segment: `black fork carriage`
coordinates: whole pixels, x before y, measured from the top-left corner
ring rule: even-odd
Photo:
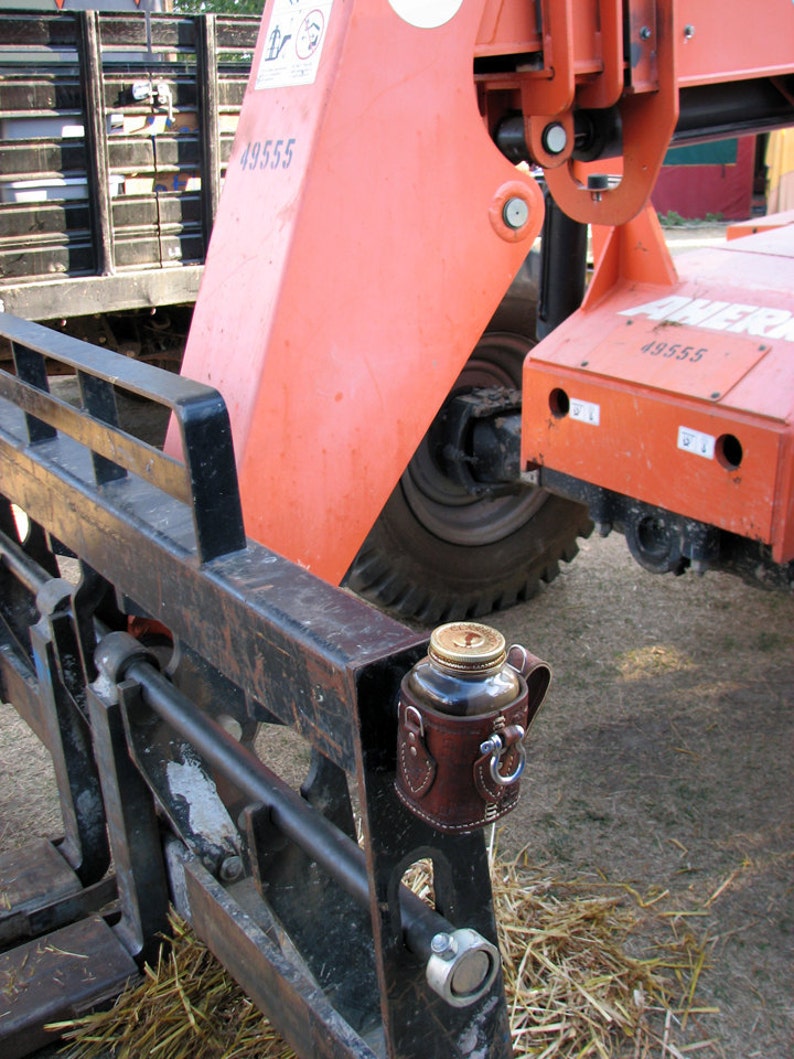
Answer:
[[[227,409],[215,390],[7,315],[0,315],[0,334],[12,349],[14,369],[0,374],[0,689],[52,755],[63,819],[63,837],[0,855],[0,1049],[6,1058],[29,1054],[50,1038],[43,1025],[101,1003],[118,992],[153,954],[173,903],[300,1056],[510,1056],[511,1051],[483,834],[442,834],[407,810],[394,794],[398,689],[403,676],[425,652],[425,638],[244,537]],[[254,752],[254,735],[261,724],[289,726],[306,742],[312,759],[299,792]],[[415,896],[401,881],[412,864],[432,861],[434,904]],[[168,451],[141,438],[137,424],[156,415],[161,436],[170,422]]]

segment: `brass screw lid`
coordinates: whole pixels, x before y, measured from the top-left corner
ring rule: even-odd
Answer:
[[[453,622],[439,626],[432,632],[428,652],[431,659],[447,667],[461,671],[474,672],[490,670],[504,663],[506,656],[505,638],[500,632],[488,626],[473,622]]]

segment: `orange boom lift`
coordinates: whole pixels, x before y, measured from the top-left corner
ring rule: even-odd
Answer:
[[[363,543],[393,491],[409,489],[404,472],[429,428],[424,470],[455,484],[432,498],[444,512],[437,538],[460,516],[461,564],[476,564],[488,541],[481,528],[467,539],[466,516],[535,497],[535,510],[553,492],[588,504],[597,523],[622,527],[637,558],[654,570],[713,565],[763,570],[779,580],[794,555],[792,456],[793,229],[753,236],[673,265],[648,199],[670,142],[690,142],[792,123],[794,8],[785,0],[758,5],[748,23],[745,4],[663,0],[435,0],[272,0],[267,6],[182,371],[221,390],[231,414],[247,533],[332,582],[339,583],[359,555],[358,586],[408,612],[424,613],[416,584],[394,591],[365,581]],[[549,220],[543,241],[542,340],[525,360],[521,428],[505,444],[505,410],[438,414],[543,225],[542,181],[547,190]],[[584,225],[592,225],[596,268],[580,308],[582,251],[570,262]],[[452,589],[445,613],[476,612],[501,600]],[[477,447],[487,424],[513,462],[490,466]],[[428,501],[416,517],[433,530]],[[477,404],[477,376],[466,393]]]
[[[268,0],[180,376],[1,312],[0,327],[14,370],[0,369],[0,690],[50,751],[58,786],[64,835],[0,855],[0,981],[0,1053],[18,1059],[46,1044],[48,1027],[107,1001],[155,955],[172,901],[300,1056],[331,1059],[511,1059],[512,1047],[483,829],[514,808],[526,759],[523,740],[550,684],[547,663],[470,618],[515,601],[549,578],[594,522],[623,529],[634,555],[652,571],[722,567],[788,586],[793,568],[794,227],[784,222],[673,264],[648,199],[669,144],[786,126],[794,120],[794,5],[788,0],[327,0]],[[10,24],[35,49],[76,39],[84,65],[80,89],[97,105],[92,125],[97,172],[107,170],[101,26],[124,41],[131,16],[10,17]],[[299,793],[277,773],[279,754],[253,748],[259,725],[290,725],[312,756]],[[145,21],[167,56],[155,94],[185,100],[179,52],[194,31],[179,15]],[[342,579],[379,602],[427,620],[443,620],[430,639],[336,587]],[[207,16],[193,42],[199,62],[214,66],[229,37]],[[431,862],[433,906],[403,885],[411,864]],[[201,108],[206,141],[224,96],[208,89]],[[147,433],[154,420],[172,427],[164,453]],[[47,102],[49,81],[28,82],[19,91]],[[593,230],[594,272],[586,284],[588,227]],[[220,161],[211,148],[205,171],[219,177]]]

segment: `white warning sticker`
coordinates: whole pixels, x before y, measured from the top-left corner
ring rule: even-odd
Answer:
[[[571,419],[594,426],[600,426],[600,404],[589,402],[572,398],[570,401],[570,413]]]
[[[315,80],[325,39],[333,0],[271,0],[269,7],[270,16],[262,55],[255,83],[255,90],[313,84]]]
[[[714,459],[715,455],[716,438],[708,434],[679,425],[678,434],[678,449],[709,459]]]

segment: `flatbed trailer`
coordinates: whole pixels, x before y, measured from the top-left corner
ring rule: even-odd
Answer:
[[[6,311],[28,319],[60,321],[88,315],[157,310],[194,303],[250,66],[259,19],[235,16],[178,16],[153,12],[55,11],[0,11],[0,298]]]

